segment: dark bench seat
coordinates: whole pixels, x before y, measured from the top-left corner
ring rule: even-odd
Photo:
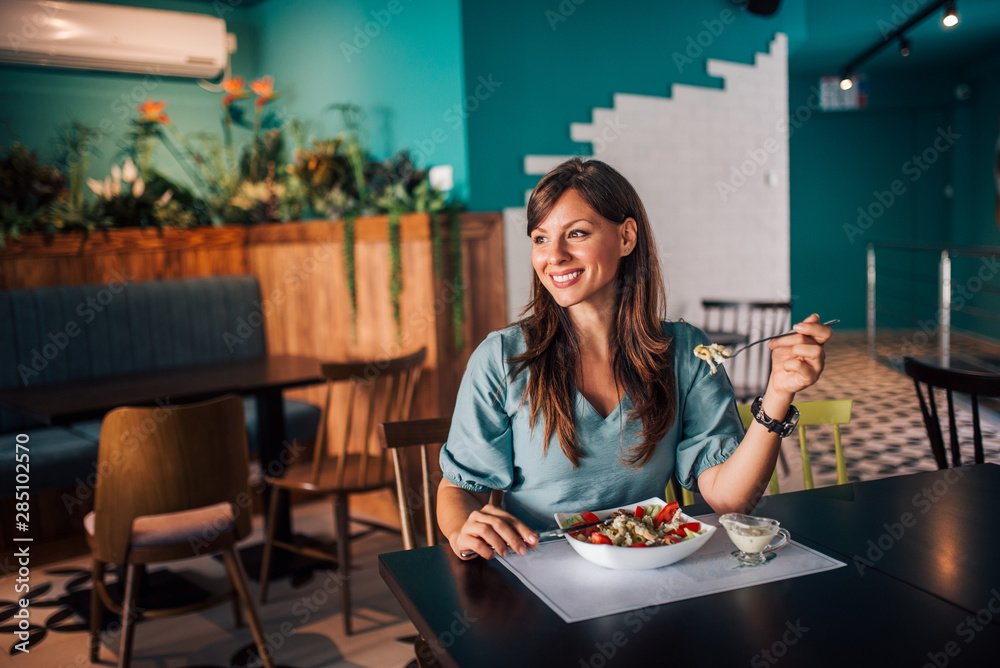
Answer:
[[[54,287],[0,292],[0,390],[241,359],[267,355],[264,327],[240,328],[240,322],[252,321],[260,312],[261,297],[258,281],[249,275],[138,283],[119,281],[103,285]],[[0,439],[4,452],[12,453],[16,433],[27,433],[31,446],[31,486],[32,492],[76,486],[95,471],[101,420],[84,421],[67,427],[46,427],[9,411],[0,410]],[[315,435],[320,409],[308,403],[284,400],[287,439],[310,439]],[[0,498],[13,496],[14,457],[0,459]],[[247,398],[245,402],[250,450],[258,450],[256,400]]]

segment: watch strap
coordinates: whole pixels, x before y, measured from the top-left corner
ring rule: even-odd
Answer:
[[[763,426],[770,432],[775,433],[784,438],[790,435],[795,429],[799,412],[795,406],[791,405],[783,420],[780,421],[770,417],[764,412],[762,404],[763,396],[758,396],[754,400],[751,406],[751,412],[755,420]]]

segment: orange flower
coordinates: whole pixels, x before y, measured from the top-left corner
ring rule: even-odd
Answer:
[[[162,113],[166,105],[166,101],[155,102],[151,99],[147,99],[136,108],[140,116],[139,121],[145,123],[169,123],[169,118],[167,115]]]
[[[222,103],[224,108],[228,108],[234,100],[246,98],[249,94],[245,88],[245,81],[243,77],[235,77],[230,79],[224,79],[222,83],[223,87],[227,94],[224,97]]]
[[[274,90],[274,81],[272,75],[266,75],[250,84],[250,87],[254,93],[258,95],[256,106],[261,107],[267,102],[277,97],[277,93]]]

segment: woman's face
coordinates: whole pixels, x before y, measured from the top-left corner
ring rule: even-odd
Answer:
[[[531,233],[533,266],[539,279],[559,305],[567,308],[580,304],[590,304],[601,309],[613,303],[615,290],[615,279],[620,258],[634,250],[636,235],[636,222],[630,217],[620,226],[608,221],[588,205],[575,189],[569,189],[561,196],[548,215]]]

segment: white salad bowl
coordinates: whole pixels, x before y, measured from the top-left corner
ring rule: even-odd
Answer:
[[[606,568],[624,570],[642,570],[659,568],[679,561],[693,554],[706,544],[716,530],[716,527],[701,523],[704,533],[696,537],[673,544],[638,548],[583,542],[568,535],[564,536],[574,550],[585,559]],[[656,497],[603,510],[591,511],[600,519],[606,519],[619,509],[626,509],[632,511],[639,505],[645,506],[653,504],[665,507],[666,501]],[[579,513],[554,513],[557,525],[561,527]],[[687,522],[695,522],[699,521],[681,512],[681,516]]]

